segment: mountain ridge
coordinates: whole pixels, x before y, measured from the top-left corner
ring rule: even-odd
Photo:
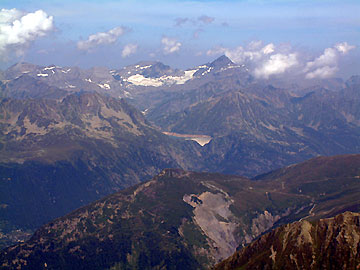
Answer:
[[[334,217],[326,219],[322,219],[311,223],[305,220],[282,226],[262,236],[257,240],[217,265],[214,269],[218,270],[245,269],[305,269],[342,269],[357,269],[360,263],[359,246],[360,224],[360,213],[345,212]]]
[[[353,205],[360,212],[359,195],[360,191],[359,174],[360,155],[348,155],[328,158],[324,157],[308,161],[308,163],[295,165],[299,171],[306,169],[312,162],[315,170],[318,162],[332,160],[324,163],[324,167],[337,165],[338,171],[331,180],[327,174],[319,173],[309,184],[306,174],[295,183],[283,184],[282,178],[267,179],[254,181],[243,177],[210,173],[199,173],[176,169],[166,169],[152,179],[109,196],[76,210],[41,227],[29,241],[3,250],[0,254],[0,263],[4,269],[20,266],[24,269],[38,268],[46,263],[49,268],[84,269],[112,269],[131,268],[154,269],[165,267],[176,269],[205,269],[232,254],[238,248],[251,243],[254,239],[272,228],[301,219],[318,219],[330,214],[335,202],[340,210]],[[339,161],[353,159],[353,163]],[[306,190],[302,185],[309,185]]]
[[[100,95],[96,93],[69,94],[62,101],[51,99],[4,99],[0,101],[0,169],[1,173],[0,212],[2,219],[0,231],[6,237],[1,237],[0,246],[4,240],[8,244],[7,235],[11,238],[19,230],[33,230],[52,219],[90,202],[124,188],[140,182],[157,173],[163,168],[171,167],[195,168],[199,165],[196,161],[201,154],[197,143],[172,139],[149,125],[142,114],[124,101]]]

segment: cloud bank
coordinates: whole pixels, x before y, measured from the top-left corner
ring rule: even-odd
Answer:
[[[269,76],[277,74],[283,74],[289,69],[297,65],[298,65],[297,55],[294,53],[292,53],[287,55],[283,54],[274,54],[270,56],[268,60],[264,61],[262,65],[258,67],[254,70],[254,73],[256,77],[269,78]]]
[[[121,36],[126,32],[127,28],[123,27],[116,27],[106,32],[99,32],[95,34],[90,35],[87,40],[83,41],[79,41],[77,44],[77,48],[80,50],[90,51],[95,48],[102,45],[107,45],[115,43],[118,39]]]
[[[338,70],[338,62],[341,55],[345,55],[351,50],[355,48],[355,46],[350,45],[346,42],[336,44],[333,48],[326,48],[321,56],[317,57],[315,60],[307,62],[304,71],[306,73],[305,77],[308,79],[319,78],[328,78],[334,75]]]
[[[163,45],[163,50],[164,54],[171,54],[176,52],[180,50],[180,48],[182,45],[181,43],[177,41],[177,39],[164,36],[161,40],[161,42]]]
[[[295,52],[289,47],[278,48],[272,43],[264,45],[262,41],[251,41],[246,47],[240,46],[233,48],[218,47],[207,51],[207,55],[215,55],[224,54],[232,60],[233,62],[246,65],[255,77],[267,79],[272,76],[285,74],[291,72],[294,74],[303,74],[306,79],[324,78],[328,78],[335,75],[338,70],[338,66],[339,58],[356,47],[345,42],[336,44],[334,47],[325,49],[322,55],[310,61],[304,61],[299,52]]]
[[[0,58],[4,59],[9,57],[10,54],[14,53],[18,56],[24,54],[25,50],[32,42],[38,38],[46,35],[54,29],[53,21],[53,17],[48,15],[42,10],[38,10],[32,13],[25,13],[15,9],[1,9],[0,14]]]

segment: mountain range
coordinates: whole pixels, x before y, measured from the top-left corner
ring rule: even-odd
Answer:
[[[11,240],[13,234],[18,235],[18,230],[31,231],[50,220],[111,193],[138,183],[168,167],[196,168],[200,147],[197,143],[177,140],[163,134],[149,125],[142,114],[124,101],[93,93],[68,94],[62,101],[50,99],[3,99],[0,103],[0,166],[1,222],[0,231],[9,237],[2,237],[0,242]]]
[[[124,190],[104,198],[44,225],[27,241],[3,250],[0,254],[0,264],[3,269],[40,269],[44,267],[50,269],[205,269],[233,254],[237,249],[250,244],[240,251],[246,259],[249,253],[256,257],[249,262],[259,265],[270,262],[272,253],[275,265],[283,266],[282,262],[291,263],[303,263],[312,257],[306,253],[301,257],[302,246],[296,246],[297,241],[316,244],[315,255],[324,250],[318,245],[326,245],[321,239],[328,239],[332,243],[337,235],[342,235],[343,239],[347,239],[352,227],[356,235],[347,242],[351,245],[358,245],[359,215],[344,214],[329,221],[321,221],[312,225],[307,220],[312,221],[333,216],[349,210],[359,211],[360,203],[360,155],[340,156],[315,158],[303,163],[281,169],[252,179],[231,175],[191,172],[178,169],[166,169],[151,180]],[[254,239],[268,230],[299,219],[303,220],[293,225],[287,225],[263,236],[250,245]],[[289,262],[281,253],[281,244],[286,245],[286,254],[294,252],[295,259]],[[319,263],[327,263],[334,249],[330,248]],[[358,255],[349,258],[350,266],[359,261]],[[345,236],[336,228],[345,228]],[[345,243],[339,249],[347,250]],[[281,241],[282,237],[286,237],[286,242]],[[260,267],[251,269],[265,269]]]
[[[45,98],[59,100],[70,94],[88,91],[116,98],[123,98],[142,112],[151,125],[159,126],[159,130],[172,133],[207,136],[212,138],[209,144],[202,148],[204,164],[201,170],[252,176],[320,155],[333,155],[359,152],[360,125],[359,96],[359,76],[354,76],[345,82],[339,79],[301,81],[295,78],[260,80],[251,76],[246,66],[235,64],[224,55],[212,62],[183,71],[172,68],[159,62],[143,62],[120,69],[111,69],[96,67],[86,70],[75,67],[58,67],[54,65],[42,67],[26,63],[17,64],[4,71],[0,96],[19,99],[28,98]]]
[[[223,56],[213,61],[187,70],[174,69],[162,63],[145,61],[119,69],[96,67],[87,70],[76,67],[39,66],[28,63],[19,63],[0,73],[0,248],[28,239],[34,231],[47,222],[104,197],[152,178],[166,168],[180,168],[179,175],[194,171],[243,175],[238,180],[245,185],[257,183],[268,193],[275,182],[278,186],[280,181],[268,178],[275,173],[259,176],[267,172],[321,155],[355,154],[360,152],[360,76],[353,76],[346,81],[339,79],[301,81],[295,78],[260,80],[251,76],[246,66],[233,63],[229,58]],[[250,216],[263,215],[269,218],[265,212],[282,218],[279,224],[297,220],[302,214],[283,216],[287,210],[281,207],[274,212],[267,210],[268,204],[260,206],[255,199],[254,206]],[[347,209],[357,211],[357,199],[352,196],[354,205],[328,199],[324,212],[314,217],[328,216],[326,211],[334,215]],[[247,240],[236,240],[225,254],[229,256],[236,246],[247,244],[258,235],[274,226],[271,222],[254,233],[247,224],[244,234]],[[209,252],[205,252],[205,263],[188,250],[200,268],[226,257],[215,252],[217,246],[209,240]],[[297,211],[303,207],[305,212],[313,207],[316,194],[300,196],[299,202],[291,205]],[[309,188],[303,183],[299,188],[296,183],[293,190],[288,190],[284,198],[294,196],[296,187],[302,190]],[[199,143],[199,138],[206,138],[205,142]],[[255,180],[268,179],[263,181],[249,181],[256,176]]]

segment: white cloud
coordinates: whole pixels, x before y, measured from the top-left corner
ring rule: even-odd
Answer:
[[[272,43],[264,45],[262,41],[252,41],[246,46],[240,46],[233,48],[217,47],[207,51],[207,55],[217,55],[224,54],[234,62],[240,64],[245,64],[252,74],[259,78],[268,78],[273,75],[279,75],[287,73],[291,71],[294,74],[301,75],[308,79],[319,78],[327,78],[335,75],[338,70],[338,63],[341,56],[346,54],[356,47],[345,42],[337,43],[333,48],[326,48],[322,54],[313,60],[306,62],[299,52],[295,52],[290,45],[284,45],[277,47]]]
[[[0,14],[0,58],[6,58],[12,51],[19,55],[23,54],[25,49],[30,45],[30,43],[40,37],[44,36],[54,29],[53,21],[53,17],[48,15],[42,10],[38,10],[32,13],[24,13],[15,9],[1,9]]]
[[[21,18],[24,14],[20,11],[14,8],[12,9],[1,9],[0,16],[0,24],[9,24],[18,19]]]
[[[307,62],[303,71],[306,73],[305,76],[307,79],[322,78],[328,78],[334,76],[338,69],[338,63],[340,56],[346,54],[356,46],[350,45],[346,42],[336,44],[333,48],[326,48],[323,53],[323,54],[316,58],[315,60]]]
[[[344,54],[347,54],[350,50],[355,49],[356,46],[352,45],[350,45],[346,42],[342,42],[344,43],[339,43],[335,45],[335,48],[340,52]]]
[[[180,50],[180,48],[182,45],[181,43],[177,41],[177,39],[164,36],[161,40],[161,42],[163,45],[163,52],[166,54],[171,54],[176,52]]]
[[[127,44],[122,51],[122,57],[124,58],[129,56],[135,53],[136,53],[138,46],[137,44]]]
[[[271,55],[269,59],[264,62],[261,66],[255,69],[254,73],[256,77],[268,78],[270,75],[281,74],[288,70],[288,69],[297,65],[298,65],[297,55],[294,53],[286,55],[284,54],[275,54]]]
[[[304,72],[307,72],[312,69],[315,68],[327,66],[332,66],[337,64],[338,58],[338,53],[336,49],[332,48],[326,48],[324,51],[324,53],[313,61],[307,62],[305,67]]]
[[[210,56],[223,54],[230,58],[233,62],[238,63],[242,63],[246,61],[248,59],[252,59],[254,56],[252,52],[251,51],[247,51],[241,46],[239,46],[233,49],[221,47],[218,47],[208,50],[206,54]]]
[[[224,54],[228,57],[234,62],[239,63],[243,63],[249,61],[257,61],[267,55],[272,54],[275,50],[274,44],[270,43],[265,46],[264,47],[262,41],[251,41],[246,48],[239,46],[233,49],[226,48],[222,47],[218,47],[207,51],[207,55],[213,55]]]
[[[82,50],[86,50],[89,51],[101,45],[107,45],[115,43],[118,39],[119,37],[125,33],[127,29],[124,27],[116,27],[106,32],[99,32],[95,34],[89,36],[87,40],[83,41],[79,41],[77,44],[78,49]]]
[[[247,49],[250,50],[258,50],[263,46],[263,42],[260,40],[253,40],[255,41],[251,41],[247,46]]]
[[[276,52],[275,44],[271,43],[264,45],[262,41],[252,41],[245,47],[239,46],[233,49],[219,47],[208,51],[206,55],[215,55],[224,54],[232,60],[233,62],[241,64],[246,64],[255,77],[267,78],[272,75],[276,75],[284,73],[293,67],[299,64],[297,55],[296,53],[282,52]]]
[[[275,51],[275,47],[274,44],[271,43],[262,48],[262,53],[266,55],[269,54],[273,53]]]
[[[332,67],[328,66],[323,66],[325,67],[320,67],[311,72],[308,72],[305,76],[305,78],[309,79],[320,78],[328,78],[332,76],[337,72],[338,68],[335,66]]]
[[[226,48],[218,46],[219,47],[212,48],[214,49],[210,49],[205,53],[209,56],[224,54],[230,49]]]

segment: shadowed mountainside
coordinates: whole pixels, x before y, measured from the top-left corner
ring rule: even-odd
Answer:
[[[1,242],[11,243],[19,230],[33,230],[52,219],[109,194],[147,179],[167,167],[176,167],[196,169],[200,146],[193,142],[174,140],[149,126],[141,113],[124,101],[92,93],[70,94],[61,101],[46,99],[4,99],[0,101],[0,206],[0,231],[7,237],[1,237]]]
[[[189,172],[183,170],[167,169],[149,181],[116,193],[55,220],[39,229],[29,241],[3,250],[0,256],[0,264],[5,269],[15,268],[20,266],[24,269],[37,269],[45,264],[50,269],[157,269],[165,267],[171,269],[204,269],[229,256],[239,247],[250,243],[263,233],[282,224],[302,219],[318,219],[349,209],[359,212],[360,198],[360,155],[341,156],[316,158],[303,163],[285,168],[254,180],[228,175]],[[291,179],[293,174],[297,175],[297,179]]]

